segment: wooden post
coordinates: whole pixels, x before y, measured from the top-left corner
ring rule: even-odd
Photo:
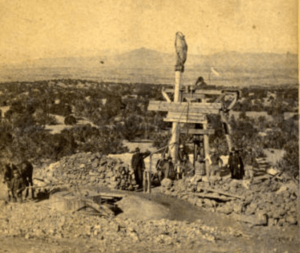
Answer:
[[[151,153],[150,158],[149,170],[147,174],[148,175],[148,179],[147,184],[148,186],[147,189],[148,187],[147,192],[150,193],[151,193],[151,177],[152,163],[152,155]]]
[[[173,162],[173,164],[176,164],[177,163],[178,153],[178,145],[180,132],[179,129],[179,123],[177,122],[173,122],[172,127],[172,136],[170,142],[171,143],[175,143],[170,148],[170,154],[172,158]],[[181,87],[181,77],[182,73],[179,71],[175,71],[175,81],[174,98],[174,102],[180,102],[181,100],[181,95],[180,91]]]
[[[209,136],[208,134],[204,134],[204,146],[205,158],[209,156]],[[210,166],[207,160],[205,163],[205,165],[207,178],[209,179],[210,173]],[[207,128],[207,123],[203,124],[203,129],[206,130]]]
[[[208,134],[204,134],[203,137],[204,152],[205,160],[209,155],[209,136]],[[209,179],[210,173],[210,166],[207,160],[206,160],[205,164],[206,174],[208,179]],[[207,123],[204,123],[202,124],[203,130],[207,130]],[[204,103],[205,101],[205,97],[206,97],[205,95],[201,101],[201,103]],[[206,115],[205,117],[207,118]]]
[[[147,170],[145,169],[143,173],[143,192],[146,192],[147,190],[147,183],[146,185],[147,181]]]
[[[225,137],[228,145],[229,152],[231,151],[232,147],[231,134],[231,127],[223,111],[222,110],[220,111],[221,121],[222,121],[225,133]]]

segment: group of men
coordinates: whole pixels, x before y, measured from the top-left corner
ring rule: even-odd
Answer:
[[[161,154],[161,158],[157,161],[156,166],[156,172],[153,176],[158,178],[160,183],[164,178],[168,178],[172,180],[178,179],[182,179],[195,176],[193,175],[201,176],[206,176],[209,178],[220,170],[218,163],[218,160],[215,153],[212,150],[208,155],[204,157],[203,154],[197,154],[194,164],[191,163],[183,145],[180,145],[178,152],[178,160],[176,164],[173,163],[171,156],[167,156],[165,152]],[[136,148],[135,153],[132,158],[131,163],[132,168],[134,172],[135,181],[140,189],[143,185],[143,177],[145,166],[144,159],[150,155],[149,151],[141,153],[139,148]],[[242,159],[239,154],[239,151],[232,148],[232,149],[229,155],[228,165],[231,175],[231,179],[243,179],[245,172],[243,163]],[[210,166],[206,166],[207,163]]]
[[[33,172],[33,167],[31,163],[27,161],[24,161],[17,166],[15,164],[9,163],[5,164],[4,175],[4,179],[3,183],[6,183],[8,191],[7,190],[8,197],[8,201],[17,202],[21,203],[22,201],[23,203],[23,193],[25,189],[25,193],[24,196],[25,198],[29,197],[33,197],[34,196],[29,196],[29,192],[28,188],[29,186],[33,186],[32,176]],[[33,192],[30,193],[33,194]]]
[[[161,158],[157,161],[156,167],[157,175],[160,183],[164,178],[168,178],[172,180],[178,179],[182,179],[184,178],[193,176],[195,170],[192,164],[189,160],[188,154],[185,151],[183,145],[180,145],[180,149],[178,151],[178,159],[177,164],[174,165],[171,156],[166,157],[166,154],[164,153],[161,154]]]

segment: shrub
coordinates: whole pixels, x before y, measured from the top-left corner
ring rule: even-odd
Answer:
[[[69,116],[65,117],[64,122],[66,125],[75,125],[77,122],[76,118],[72,115],[67,115]]]
[[[38,124],[43,125],[47,125],[45,124],[51,125],[55,125],[57,124],[57,120],[56,120],[55,116],[51,115],[48,114],[43,112],[44,111],[37,111],[35,114],[35,119]]]
[[[278,164],[281,170],[292,176],[296,176],[299,175],[299,151],[298,140],[290,140],[289,142],[284,145],[285,154]]]

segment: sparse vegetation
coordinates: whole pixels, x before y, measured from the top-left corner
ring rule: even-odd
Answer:
[[[161,93],[161,85],[102,83],[91,81],[65,79],[61,80],[44,81],[4,83],[0,84],[0,101],[5,110],[1,110],[1,145],[3,152],[8,149],[27,159],[55,159],[80,151],[100,151],[106,154],[111,153],[119,153],[127,150],[121,145],[123,140],[131,141],[137,138],[142,138],[152,139],[154,147],[161,147],[167,145],[171,134],[164,131],[171,128],[171,124],[162,120],[167,114],[163,112],[148,112],[147,107],[150,99],[163,100]],[[243,150],[243,156],[247,160],[247,149],[252,148],[256,156],[263,156],[263,148],[273,148],[286,150],[286,154],[281,164],[285,170],[296,170],[290,168],[297,168],[296,160],[298,149],[295,144],[291,144],[291,140],[298,142],[298,122],[291,117],[285,121],[283,112],[295,112],[298,104],[297,90],[292,88],[279,87],[268,91],[261,88],[244,88],[242,92],[243,96],[233,110],[241,112],[238,117],[231,116],[230,120],[233,134],[232,138],[235,146]],[[214,148],[219,155],[229,153],[219,116],[209,115],[209,126],[215,130],[215,134],[210,137],[210,146]],[[46,130],[45,126],[60,124],[56,118],[63,115],[65,124],[72,127],[54,134]],[[88,120],[95,125],[78,125],[77,119],[83,118]],[[192,135],[182,135],[181,142],[191,141]],[[266,118],[265,112],[269,113]]]

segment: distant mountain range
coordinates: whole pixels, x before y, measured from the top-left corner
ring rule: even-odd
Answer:
[[[0,82],[15,81],[31,81],[66,78],[91,80],[109,82],[173,84],[174,77],[175,54],[170,54],[164,53],[144,48],[140,48],[132,51],[120,54],[105,54],[93,57],[77,57],[40,59],[33,61],[29,64],[22,64],[7,66],[0,66]],[[239,53],[230,51],[209,55],[196,55],[188,54],[185,70],[183,77],[183,84],[192,84],[199,76],[203,76],[207,83],[216,85],[233,86],[241,86],[258,85],[263,86],[287,84],[292,85],[298,85],[298,56],[294,54],[256,53]]]

